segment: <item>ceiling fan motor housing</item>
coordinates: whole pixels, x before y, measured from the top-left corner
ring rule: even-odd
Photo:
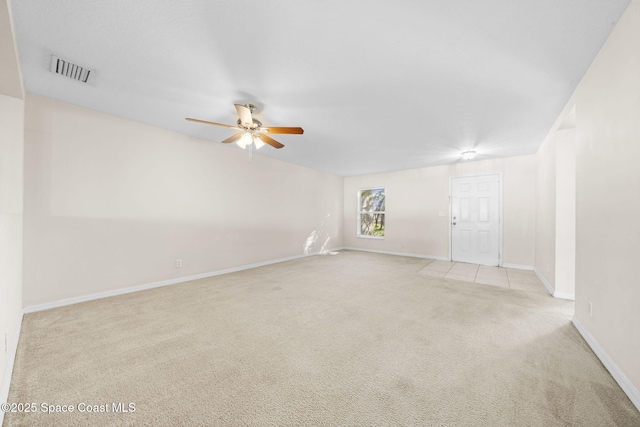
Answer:
[[[239,127],[246,130],[253,130],[258,129],[262,127],[262,123],[258,120],[254,118],[252,118],[253,123],[249,126],[244,125],[241,120],[242,119],[238,119],[237,122],[238,127]]]

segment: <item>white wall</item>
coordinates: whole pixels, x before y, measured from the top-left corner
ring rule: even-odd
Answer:
[[[16,52],[9,2],[2,0],[0,4],[0,157],[0,384],[2,388],[0,403],[6,399],[5,381],[10,379],[10,366],[11,350],[16,344],[16,333],[22,306],[22,238],[23,216],[23,142],[24,102],[22,98],[23,91],[20,78],[19,63]],[[5,335],[8,346],[5,350]],[[2,413],[0,413],[0,425],[2,422]]]
[[[329,247],[341,247],[343,178],[254,154],[250,160],[249,153],[232,146],[213,143],[40,97],[29,95],[26,102],[25,217],[24,305],[28,306],[105,291],[209,272],[302,254],[305,241],[315,231],[323,233],[322,241],[330,237]],[[183,268],[175,268],[176,259],[183,259]],[[320,250],[319,242],[310,251]]]
[[[634,386],[637,393],[640,388],[640,280],[638,274],[638,261],[640,257],[640,165],[640,1],[633,0],[613,31],[596,59],[576,90],[570,103],[576,106],[576,318],[596,340]],[[588,301],[593,302],[593,316],[589,315]],[[635,404],[640,408],[640,393]]]
[[[8,374],[8,366],[11,355],[10,351],[5,351],[5,333],[7,341],[7,350],[15,346],[16,332],[22,305],[22,234],[23,220],[22,195],[23,133],[24,101],[0,94],[0,371],[2,382]],[[5,396],[0,396],[1,401]]]
[[[575,269],[576,191],[576,133],[575,128],[559,130],[555,138],[556,158],[556,205],[555,266],[555,290],[554,295],[570,298],[575,298]]]
[[[504,214],[503,263],[533,266],[535,259],[535,197],[536,157],[531,155],[479,161],[475,161],[379,174],[348,177],[344,179],[344,241],[346,247],[411,254],[448,259],[449,253],[449,177],[457,176],[503,172]],[[359,188],[386,187],[386,219],[384,240],[378,240],[356,237],[357,214],[357,192]],[[439,212],[447,212],[445,217],[438,216]]]
[[[535,268],[551,287],[554,296],[571,299],[575,297],[575,235],[576,221],[575,217],[576,189],[576,152],[575,107],[568,114],[562,114],[537,151],[536,208],[536,247]]]
[[[556,249],[555,245],[556,227],[556,151],[554,143],[555,132],[552,132],[542,143],[536,155],[537,164],[536,177],[535,232],[535,268],[547,281],[551,286],[555,286],[555,269]]]
[[[14,98],[20,99],[24,99],[24,89],[22,83],[22,79],[19,60],[17,54],[17,48],[15,40],[15,34],[12,20],[11,5],[10,0],[0,0],[0,90],[0,94]]]

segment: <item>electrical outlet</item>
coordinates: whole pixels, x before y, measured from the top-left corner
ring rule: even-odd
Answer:
[[[593,315],[593,308],[592,303],[590,300],[588,303],[589,310],[589,314],[591,318]]]
[[[176,259],[176,268],[182,268],[183,266],[182,260],[180,259]]]

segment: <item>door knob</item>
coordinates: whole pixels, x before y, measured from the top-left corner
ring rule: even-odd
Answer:
[[[456,222],[453,222],[453,225],[456,225]]]

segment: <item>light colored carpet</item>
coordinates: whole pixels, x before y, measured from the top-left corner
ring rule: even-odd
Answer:
[[[574,304],[538,293],[419,275],[429,260],[347,251],[335,255],[317,256],[236,273],[25,315],[9,401],[57,404],[88,404],[135,403],[134,413],[6,414],[5,426],[77,426],[81,425],[190,426],[428,426],[625,426],[640,425],[640,415],[570,323]]]

